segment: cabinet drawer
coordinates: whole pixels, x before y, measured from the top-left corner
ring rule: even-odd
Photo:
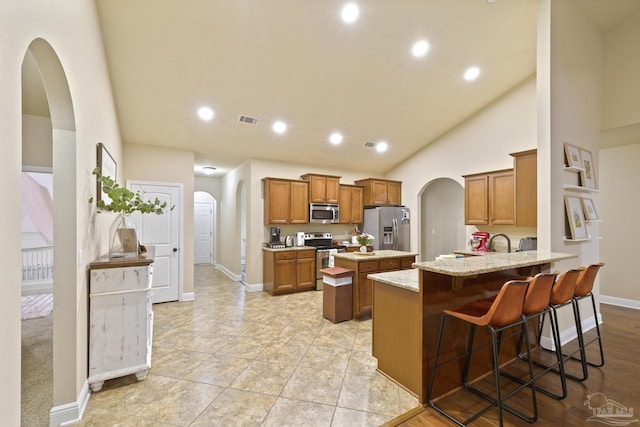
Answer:
[[[373,272],[377,272],[378,270],[378,261],[365,261],[359,263],[359,272],[362,273]]]
[[[315,250],[311,249],[312,250],[301,250],[297,251],[297,258],[299,259],[310,258],[314,258],[315,256]]]
[[[380,271],[397,270],[400,268],[400,259],[398,258],[393,258],[389,259],[381,259],[380,262]]]
[[[281,251],[283,252],[278,251],[277,253],[276,251],[274,257],[276,261],[289,260],[295,260],[296,258],[296,253],[293,251]]]

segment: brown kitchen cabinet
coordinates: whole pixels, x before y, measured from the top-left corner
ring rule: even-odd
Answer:
[[[363,202],[364,206],[401,206],[401,190],[402,182],[398,181],[370,178],[355,181],[355,184],[363,187]]]
[[[324,203],[337,204],[339,201],[339,183],[340,177],[337,176],[314,174],[309,173],[301,176],[302,180],[308,181],[310,185],[308,203]]]
[[[371,317],[373,300],[373,282],[367,276],[370,274],[389,271],[394,271],[411,268],[411,266],[415,261],[415,255],[401,255],[376,259],[370,259],[366,256],[352,255],[359,258],[351,259],[342,258],[337,256],[334,258],[335,266],[346,268],[354,271],[352,286],[353,286],[353,298],[352,305],[354,319],[363,319]],[[368,257],[375,257],[374,254]]]
[[[508,169],[478,174],[465,175],[465,224],[470,225],[515,225],[515,193],[514,170]]]
[[[359,186],[347,185],[339,185],[339,224],[359,224],[363,223],[363,188]]]
[[[537,227],[537,149],[524,151],[510,154],[514,159],[515,189],[515,204],[516,226],[525,227]]]
[[[265,224],[305,224],[309,222],[309,211],[308,207],[309,189],[309,182],[276,178],[263,178],[264,188],[264,202]]]
[[[312,249],[308,250],[291,250],[263,251],[263,272],[264,290],[271,295],[278,295],[311,290],[315,289],[315,250]]]

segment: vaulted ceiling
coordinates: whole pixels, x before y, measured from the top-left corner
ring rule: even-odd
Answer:
[[[339,18],[345,0],[96,0],[123,141],[195,151],[197,166],[215,166],[220,176],[250,157],[341,169],[380,176],[535,73],[537,0],[375,0],[359,1],[360,15],[356,22],[347,25]],[[640,2],[633,0],[604,1],[600,0],[575,0],[602,30],[616,24],[623,17],[640,8]],[[417,58],[411,55],[411,44],[422,38],[431,45],[425,57]],[[211,121],[201,121],[196,114],[200,106],[209,106],[216,113]],[[477,81],[464,81],[463,72],[472,65],[481,69]],[[389,149],[382,154],[364,144],[386,141]],[[272,124],[279,119],[287,123],[285,134],[273,133]],[[330,133],[342,132],[344,140],[339,146],[328,143]],[[260,119],[256,125],[238,122],[240,114]]]

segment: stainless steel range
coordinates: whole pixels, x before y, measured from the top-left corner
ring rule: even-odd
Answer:
[[[323,278],[320,272],[321,269],[333,266],[333,254],[340,252],[346,252],[346,246],[342,245],[333,245],[332,234],[325,232],[313,232],[304,234],[304,245],[314,247],[316,248],[316,290],[323,290]]]

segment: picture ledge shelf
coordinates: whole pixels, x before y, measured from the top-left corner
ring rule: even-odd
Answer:
[[[583,192],[598,193],[599,191],[600,190],[585,187],[583,186],[567,184],[564,184],[563,187],[566,190],[576,191]]]
[[[565,238],[564,236],[563,241],[568,242],[574,243],[577,242],[586,242],[591,240],[590,238],[586,238],[574,239],[566,237]]]
[[[584,168],[574,167],[576,166],[570,166],[564,165],[564,170],[568,172],[580,172],[584,171]]]

